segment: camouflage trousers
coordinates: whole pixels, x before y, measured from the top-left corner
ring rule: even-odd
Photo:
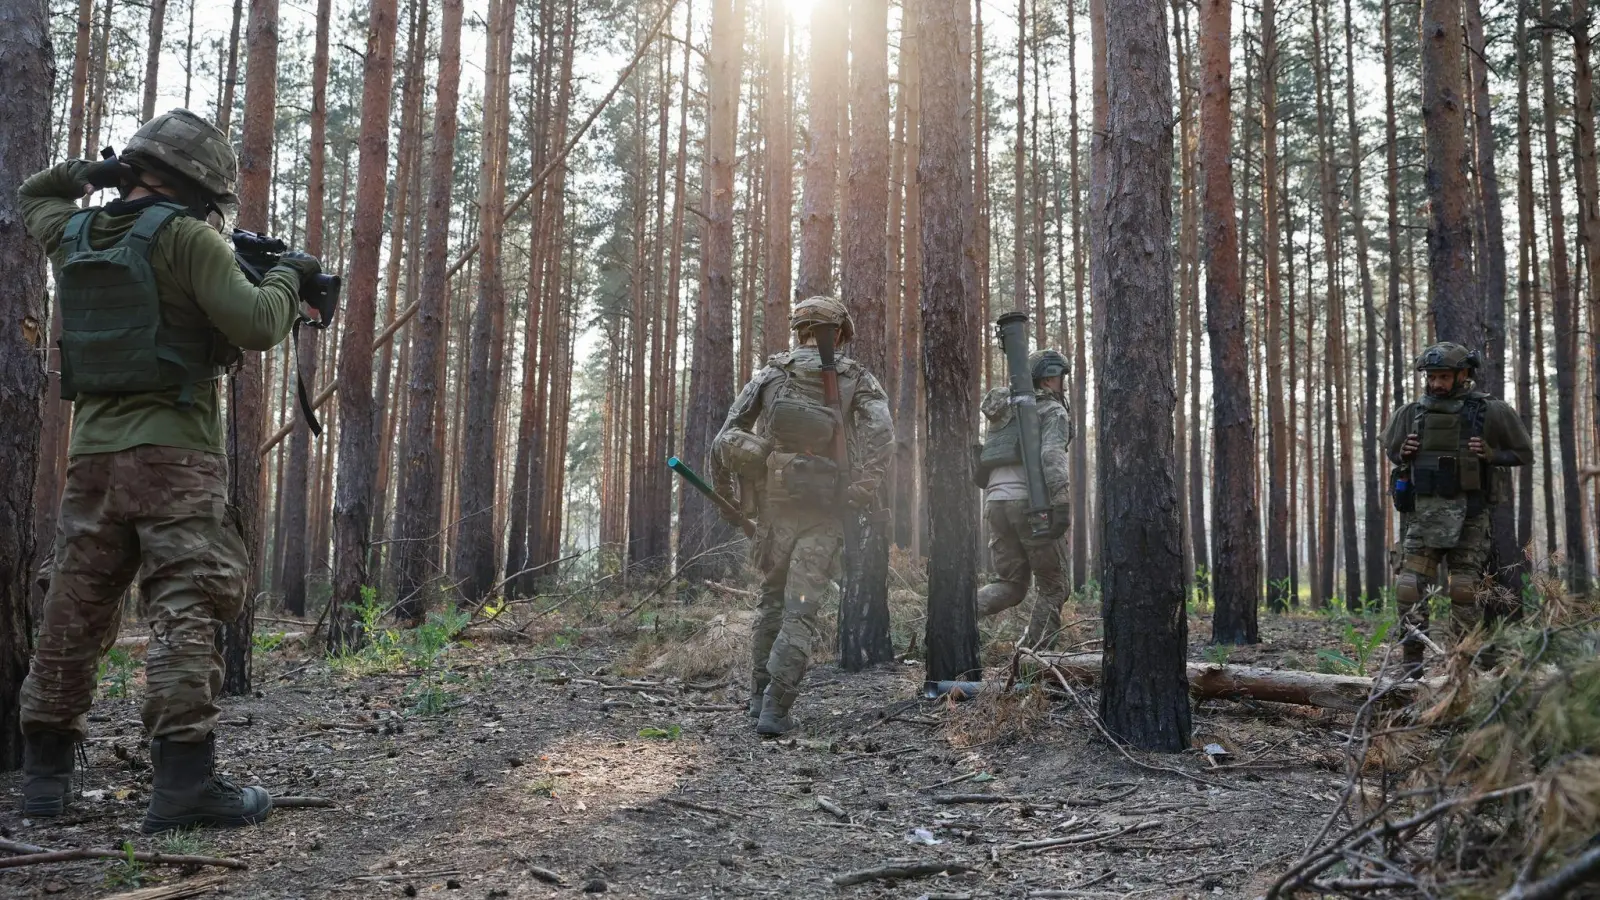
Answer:
[[[1426,633],[1429,625],[1429,600],[1435,588],[1444,588],[1451,605],[1452,628],[1458,636],[1467,634],[1482,621],[1486,597],[1490,596],[1485,584],[1491,548],[1490,513],[1486,511],[1477,515],[1465,517],[1453,547],[1428,546],[1441,541],[1431,539],[1427,527],[1419,526],[1414,516],[1406,516],[1402,529],[1402,553],[1397,570],[1396,591],[1397,610],[1401,622]],[[1440,565],[1446,569],[1447,580],[1441,582]]]
[[[996,579],[978,590],[977,613],[979,617],[989,616],[1021,604],[1025,598],[1031,580],[1036,588],[1036,597],[1028,630],[1028,642],[1035,646],[1050,646],[1060,628],[1060,610],[1069,593],[1061,541],[1034,539],[1026,520],[1027,500],[992,500],[985,503],[985,517],[989,533],[989,542]]]
[[[824,601],[836,597],[843,537],[839,516],[830,509],[774,504],[758,530],[755,562],[764,574],[753,638],[752,655],[753,689],[759,694],[771,684],[773,697],[785,713],[797,695],[819,631],[818,614]]]
[[[219,622],[237,618],[245,599],[248,558],[235,513],[227,504],[227,467],[225,457],[191,450],[147,445],[110,453],[80,455],[70,459],[60,513],[53,572],[44,602],[38,645],[21,692],[21,724],[23,731],[66,730],[82,738],[97,679],[97,661],[115,642],[125,590],[138,577],[142,616],[152,629],[146,664],[147,687],[141,715],[149,735],[185,742],[202,741],[211,733],[219,712],[214,699],[221,687],[223,664],[215,643]]]

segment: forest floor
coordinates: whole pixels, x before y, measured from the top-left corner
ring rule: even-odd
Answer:
[[[106,668],[74,807],[63,820],[32,822],[17,816],[17,777],[0,775],[0,837],[50,847],[121,847],[237,858],[247,869],[191,869],[100,860],[0,870],[0,896],[86,898],[217,880],[213,895],[252,898],[392,897],[545,898],[600,892],[623,897],[1258,897],[1321,830],[1345,784],[1345,712],[1261,703],[1208,701],[1194,708],[1195,749],[1177,756],[1118,753],[1073,703],[1038,693],[955,702],[920,700],[921,666],[904,660],[858,675],[816,665],[796,708],[804,727],[780,740],[760,740],[744,712],[749,592],[727,587],[688,605],[658,600],[664,611],[623,618],[627,597],[605,600],[567,618],[529,615],[524,638],[506,640],[521,606],[506,610],[480,640],[448,643],[388,632],[367,655],[332,661],[274,633],[306,626],[258,618],[254,696],[226,700],[218,735],[220,770],[279,795],[316,795],[333,801],[332,809],[281,809],[259,828],[159,839],[137,832],[149,789],[148,754],[137,716],[143,676],[137,653],[116,652]],[[1348,638],[1373,624],[1363,619],[1263,615],[1263,645],[1232,650],[1229,662],[1313,668],[1323,647],[1356,657]],[[951,866],[950,874],[837,888],[832,877],[897,861]],[[985,661],[1004,665],[1025,617],[1016,609],[986,629]],[[1190,615],[1192,659],[1218,661],[1204,615]],[[1072,640],[1092,642],[1094,609],[1085,603],[1067,609]],[[1000,803],[939,803],[957,793],[1005,795]],[[1038,850],[1027,843],[1058,836],[1080,841]],[[1215,742],[1232,755],[1216,761],[1198,749]],[[896,629],[919,630],[912,607]]]

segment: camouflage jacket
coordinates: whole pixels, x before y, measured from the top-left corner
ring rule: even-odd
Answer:
[[[1462,395],[1461,400],[1485,402],[1482,438],[1488,452],[1487,458],[1490,465],[1503,467],[1529,465],[1533,459],[1531,439],[1515,409],[1505,402],[1482,392],[1474,391]],[[1426,400],[1417,400],[1403,406],[1394,413],[1380,437],[1381,444],[1391,462],[1400,466],[1404,461],[1400,455],[1402,446],[1415,428],[1419,413],[1426,408]]]
[[[1064,396],[1039,389],[1036,393],[1040,427],[1041,459],[1047,491],[1054,503],[1068,502],[1070,465],[1068,450],[1074,438],[1072,419]],[[1012,411],[1009,387],[996,387],[987,392],[980,405],[989,430],[1001,428],[1009,421]]]
[[[876,378],[857,362],[845,355],[836,358],[840,381],[840,395],[850,404],[845,413],[852,482],[875,488],[882,479],[892,457],[894,436],[887,395]],[[738,394],[713,445],[719,443],[723,432],[737,428],[764,436],[765,421],[761,414],[785,378],[785,365],[821,368],[820,354],[815,347],[806,346],[775,354]],[[713,452],[711,463],[712,485],[725,496],[733,496],[735,474],[724,469]]]

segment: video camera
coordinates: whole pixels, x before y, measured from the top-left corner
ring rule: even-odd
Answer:
[[[236,260],[243,274],[253,284],[259,284],[266,272],[278,264],[281,256],[290,249],[282,239],[261,235],[235,227],[231,233]],[[320,273],[312,279],[302,283],[300,293],[301,301],[318,311],[320,318],[316,320],[301,319],[306,325],[324,329],[329,327],[336,311],[342,282],[339,276]]]

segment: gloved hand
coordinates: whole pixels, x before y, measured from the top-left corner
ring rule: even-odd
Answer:
[[[300,284],[304,285],[322,272],[322,265],[318,259],[301,251],[286,251],[279,256],[278,266],[294,270],[299,278]]]
[[[877,487],[874,482],[854,482],[846,489],[845,498],[847,505],[851,508],[858,511],[869,510],[877,501]]]
[[[96,189],[118,188],[132,176],[132,169],[126,164],[115,158],[85,163],[77,172],[85,184]]]
[[[1049,534],[1051,540],[1058,540],[1066,535],[1069,529],[1070,521],[1071,507],[1069,503],[1059,502],[1052,505],[1051,512],[1051,528]]]

